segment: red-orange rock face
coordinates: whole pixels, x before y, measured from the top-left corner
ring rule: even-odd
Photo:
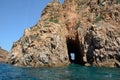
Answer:
[[[47,66],[51,67],[60,66],[64,66],[70,64],[70,61],[74,63],[88,66],[89,65],[102,66],[115,67],[119,67],[120,65],[120,9],[119,11],[120,6],[119,2],[114,0],[108,0],[110,1],[102,0],[65,0],[63,5],[57,1],[59,0],[53,0],[53,2],[49,3],[43,11],[41,19],[40,19],[36,25],[30,28],[25,30],[24,35],[24,36],[20,38],[21,39],[14,43],[10,54],[8,58],[8,63],[18,66],[23,66],[40,67]],[[75,61],[71,59],[71,53],[74,53],[75,57]]]

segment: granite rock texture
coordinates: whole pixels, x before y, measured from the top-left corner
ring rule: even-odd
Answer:
[[[120,67],[120,5],[118,0],[69,0],[65,0],[63,4],[60,3],[59,0],[54,0],[50,3],[49,3],[43,11],[40,19],[35,26],[29,28],[24,31],[24,35],[16,42],[14,43],[9,56],[7,58],[7,62],[16,66],[41,67],[49,67],[64,66],[73,63],[79,64],[87,66],[97,66],[116,67]],[[75,53],[75,60],[71,60],[71,53]]]
[[[8,57],[8,52],[5,50],[3,50],[0,46],[0,62],[5,63],[6,61],[7,55]]]

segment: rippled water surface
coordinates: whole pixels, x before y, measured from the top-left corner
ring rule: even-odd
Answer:
[[[6,64],[4,64],[0,63],[0,80],[120,80],[120,68],[108,68],[92,67],[86,67],[78,65],[72,64],[68,66],[64,67],[54,68],[24,68],[16,67]]]

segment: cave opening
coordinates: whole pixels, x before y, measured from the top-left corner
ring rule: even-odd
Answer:
[[[78,39],[73,40],[71,39],[67,39],[67,46],[69,59],[71,63],[78,64],[82,64],[83,62],[81,56],[82,58],[81,54],[81,51],[79,41]]]

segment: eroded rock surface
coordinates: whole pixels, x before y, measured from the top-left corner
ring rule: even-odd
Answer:
[[[89,28],[87,33],[85,37],[84,37],[85,39],[84,44],[85,42],[84,47],[84,52],[85,50],[84,54],[86,55],[87,61],[85,61],[91,65],[100,66],[105,66],[109,67],[107,66],[111,67],[118,66],[120,67],[120,43],[119,45],[120,39],[119,30],[118,28],[115,28],[115,26],[111,25],[108,23],[102,22],[97,23],[96,25],[94,25],[90,28]]]
[[[0,62],[4,63],[5,61],[6,63],[6,57],[8,56],[8,52],[4,50],[0,47]]]
[[[37,25],[31,28],[25,30],[25,33],[23,37],[17,42],[13,44],[13,47],[11,53],[12,53],[9,57],[9,63],[14,64],[17,66],[32,66],[37,67],[41,66],[39,67],[46,66],[61,66],[69,64],[69,60],[66,48],[67,48],[65,35],[61,32],[65,29],[62,29],[62,26],[59,25],[52,22],[44,22],[44,23]]]
[[[10,54],[7,59],[9,63],[18,66],[42,67],[45,66],[53,67],[58,66],[64,66],[70,64],[70,61],[74,63],[89,66],[87,65],[114,67],[120,67],[120,5],[118,0],[69,0],[65,0],[63,4],[60,3],[59,0],[53,0],[53,2],[49,3],[48,4],[44,10],[43,10],[41,19],[40,19],[36,25],[30,28],[25,30],[23,37],[21,37],[18,41],[14,43],[12,48]],[[75,53],[75,60],[71,60],[71,53]]]

